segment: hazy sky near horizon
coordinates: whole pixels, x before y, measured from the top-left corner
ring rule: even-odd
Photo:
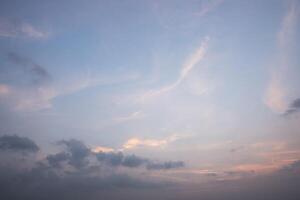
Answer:
[[[100,152],[117,157],[117,152],[125,156],[118,169],[127,175],[137,177],[143,176],[182,183],[186,186],[195,183],[204,185],[211,181],[244,179],[255,174],[276,173],[287,166],[295,166],[300,158],[300,56],[300,2],[296,0],[254,0],[249,1],[227,0],[186,0],[162,1],[156,0],[92,1],[68,0],[61,1],[1,0],[0,5],[0,137],[1,155],[6,157],[5,151],[13,146],[10,142],[18,140],[15,144],[25,143],[37,154],[33,160],[46,160],[51,164],[49,156],[58,152],[57,143],[65,145],[70,154],[60,154],[60,161],[68,161],[75,171],[83,164],[71,156],[76,148],[89,152],[82,157],[96,154],[100,162]],[[147,169],[127,172],[127,155],[135,155]],[[158,173],[146,170],[169,168]]]

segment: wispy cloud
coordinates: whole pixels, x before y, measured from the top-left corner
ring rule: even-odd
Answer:
[[[49,34],[48,32],[44,31],[41,30],[28,23],[17,21],[11,21],[4,19],[0,19],[0,37],[20,38],[24,38],[43,39],[48,38]]]
[[[217,7],[225,1],[223,0],[213,0],[209,1],[202,1],[201,0],[202,4],[199,11],[195,12],[194,14],[201,17],[205,16],[210,12],[212,11]]]
[[[285,88],[282,83],[281,76],[279,72],[275,71],[276,72],[272,72],[271,79],[268,85],[264,100],[265,104],[274,112],[279,113],[283,113],[286,109],[286,99],[285,101],[286,93]]]
[[[289,59],[290,47],[295,37],[296,24],[298,20],[299,14],[299,7],[297,1],[292,1],[290,4],[288,9],[282,21],[281,27],[277,35],[277,42],[279,50],[279,66],[276,66],[271,72],[271,78],[268,84],[266,92],[264,99],[265,104],[273,111],[277,113],[282,113],[286,110],[287,106],[287,89],[283,80],[287,74],[287,72],[289,65]]]
[[[119,122],[119,123],[128,121],[140,119],[144,117],[144,113],[141,111],[137,111],[135,112],[128,114],[130,115],[115,118],[114,120],[115,122]]]
[[[8,83],[0,83],[0,96],[3,100],[5,96],[7,105],[18,111],[37,111],[51,108],[53,104],[53,100],[57,97],[73,94],[89,88],[104,85],[108,85],[135,80],[138,78],[139,74],[135,73],[129,73],[125,75],[121,74],[107,74],[98,76],[90,72],[77,74],[73,78],[69,75],[67,79],[55,79],[50,73],[44,65],[37,62],[33,59],[15,52],[9,52],[6,56],[9,66],[6,70],[10,72],[6,78]],[[120,121],[130,120],[130,118],[138,117],[138,113],[120,119]],[[22,84],[18,83],[21,81]]]
[[[206,37],[201,43],[200,47],[195,50],[188,58],[183,65],[180,72],[179,76],[176,81],[171,84],[167,85],[155,90],[151,90],[142,95],[140,99],[143,102],[147,100],[161,95],[165,93],[169,92],[174,89],[184,81],[184,80],[189,74],[192,70],[204,57],[208,47],[209,37]]]
[[[41,65],[36,63],[36,62],[31,59],[14,52],[11,52],[7,54],[8,60],[15,65],[22,68],[27,72],[31,74],[33,79],[37,79],[34,81],[46,81],[50,79],[51,77],[51,76],[44,66]]]

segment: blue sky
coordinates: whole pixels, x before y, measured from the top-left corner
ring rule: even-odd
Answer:
[[[224,176],[224,171],[267,173],[273,172],[300,159],[299,120],[300,107],[299,28],[300,5],[298,1],[265,0],[241,1],[232,0],[144,1],[33,1],[0,1],[0,135],[16,135],[33,139],[43,149],[37,157],[42,158],[51,153],[58,152],[55,142],[74,138],[83,142],[94,152],[120,152],[160,160],[179,160],[185,163],[185,167],[165,174],[160,176],[188,181],[194,176],[193,182],[204,182],[203,174],[214,172],[216,179],[231,179],[237,177]]]

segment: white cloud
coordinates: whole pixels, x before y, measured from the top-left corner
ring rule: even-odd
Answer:
[[[163,147],[185,136],[180,135],[177,135],[175,134],[163,139],[145,139],[135,138],[131,138],[126,142],[124,143],[123,148],[126,149],[131,149],[139,147]]]
[[[289,8],[286,13],[282,21],[281,27],[277,35],[277,42],[279,50],[279,55],[275,57],[279,57],[278,66],[272,69],[271,74],[271,78],[268,84],[266,92],[264,98],[264,103],[274,112],[279,113],[283,113],[287,108],[288,104],[287,99],[288,94],[288,90],[284,80],[288,75],[289,66],[290,66],[289,59],[291,49],[290,47],[295,38],[295,34],[296,26],[299,15],[299,7],[297,2],[293,1],[289,6]]]
[[[140,99],[141,102],[147,101],[147,100],[161,95],[165,93],[169,92],[174,89],[179,85],[181,84],[184,79],[188,76],[191,71],[204,57],[207,50],[208,46],[209,37],[206,37],[202,42],[199,48],[195,49],[197,50],[191,54],[185,62],[182,67],[179,76],[175,82],[171,84],[155,90],[151,90],[142,95]]]
[[[118,117],[113,120],[116,122],[121,122],[119,123],[124,122],[134,120],[143,118],[144,117],[144,113],[141,111],[137,111],[135,112],[129,114],[129,115],[121,117]]]

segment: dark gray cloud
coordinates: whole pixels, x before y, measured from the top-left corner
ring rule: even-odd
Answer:
[[[69,155],[70,156],[67,156],[69,164],[77,168],[80,168],[85,166],[89,163],[88,162],[87,158],[90,154],[91,153],[89,148],[84,145],[86,144],[78,140],[73,139],[69,140],[63,140],[58,142],[58,144],[61,144],[66,146],[67,147],[67,151]],[[60,154],[56,155],[57,158],[62,157],[60,158],[65,157],[61,155],[63,154]]]
[[[106,196],[109,198],[113,194],[122,190],[135,190],[156,188],[165,184],[161,183],[157,183],[146,181],[131,177],[125,174],[111,174],[104,176],[92,176],[82,172],[60,175],[56,173],[50,168],[41,164],[30,170],[17,170],[13,168],[4,167],[0,167],[0,195],[1,199],[17,200],[21,199],[30,200],[51,200],[56,199],[61,200],[102,199]]]
[[[66,161],[70,159],[70,155],[68,153],[64,152],[61,152],[56,154],[50,155],[49,154],[46,158],[49,164],[53,167],[61,167],[61,163],[64,161]]]
[[[123,153],[119,152],[117,153],[113,152],[103,153],[105,152],[100,152],[96,154],[97,159],[101,162],[105,162],[106,164],[114,166],[118,166],[122,165],[122,162],[124,157]]]
[[[159,163],[149,162],[147,165],[147,169],[154,170],[164,170],[178,168],[184,167],[184,162],[180,161],[167,161],[169,162]]]
[[[300,98],[298,98],[294,100],[289,106],[289,107],[284,114],[286,116],[293,114],[299,111],[300,111]]]
[[[14,52],[9,52],[7,55],[8,60],[12,63],[20,67],[25,71],[31,74],[34,81],[39,82],[47,81],[50,80],[51,77],[47,70],[41,65],[38,64],[31,59],[20,55]]]
[[[144,166],[146,169],[153,170],[158,170],[179,168],[184,166],[184,162],[180,161],[159,162],[157,161],[155,162],[149,159],[137,156],[133,154],[129,155],[125,155],[121,152],[102,152],[94,153],[82,142],[78,140],[73,139],[69,140],[63,140],[58,142],[58,145],[63,145],[66,147],[65,151],[60,152],[56,154],[52,154],[47,156],[46,158],[49,164],[53,167],[61,167],[62,162],[65,162],[74,167],[78,169],[82,169],[86,167],[89,167],[90,161],[94,156],[99,163],[112,167],[120,167],[135,168]]]
[[[137,156],[133,154],[131,155],[125,155],[124,156],[122,152],[110,152],[106,153],[104,152],[100,152],[96,154],[98,161],[103,162],[109,165],[114,166],[121,166],[125,167],[134,168],[144,166],[147,168],[145,169],[154,170],[162,170],[178,168],[184,167],[184,162],[180,161],[159,162],[155,162],[149,159]]]
[[[53,168],[42,162],[37,162],[34,168],[27,170],[18,170],[13,167],[4,166],[0,165],[0,193],[1,199],[5,199],[16,200],[20,199],[31,200],[49,200],[55,199],[74,200],[87,199],[91,200],[106,199],[117,200],[142,199],[148,200],[153,199],[157,199],[161,200],[168,199],[178,200],[182,199],[193,200],[203,199],[216,200],[240,200],[242,198],[246,200],[280,200],[284,199],[289,200],[298,200],[300,196],[299,186],[300,182],[300,177],[299,172],[300,168],[299,161],[298,161],[272,174],[257,176],[252,176],[245,179],[214,181],[216,182],[204,183],[205,187],[200,184],[174,184],[166,182],[153,182],[140,179],[134,178],[125,174],[117,173],[107,174],[103,176],[97,176],[82,170],[75,172],[66,173],[63,175],[57,174]],[[107,173],[102,171],[101,173]]]
[[[63,199],[67,200],[72,199],[97,199],[107,197],[107,199],[121,199],[116,197],[111,197],[111,195],[117,193],[121,190],[127,191],[129,190],[152,189],[169,185],[169,183],[165,182],[150,181],[137,176],[133,177],[126,174],[117,172],[115,166],[121,166],[136,167],[140,166],[139,162],[140,158],[134,155],[124,156],[122,152],[116,153],[101,153],[93,154],[85,144],[78,140],[70,139],[72,140],[63,140],[58,142],[59,145],[63,145],[66,148],[61,152],[46,156],[45,159],[41,159],[25,157],[11,157],[11,162],[4,163],[0,162],[0,198],[13,200],[24,199],[32,200],[39,199]],[[9,142],[17,140],[26,141],[32,144],[31,140],[22,138],[17,136],[4,136],[0,138],[4,145],[5,149],[28,149],[28,145],[19,145],[20,142]],[[88,158],[95,156],[99,162],[107,164],[110,168],[102,168],[101,163],[91,163],[87,162]],[[32,163],[30,165],[24,164],[25,160]],[[75,168],[70,168],[71,165]],[[11,155],[9,153],[6,157]]]
[[[28,138],[24,137],[20,137],[16,135],[11,135],[13,136],[7,135],[5,135],[0,137],[0,150],[8,150],[15,151],[32,152],[36,152],[40,149],[39,148],[33,141]]]
[[[138,167],[147,162],[148,162],[148,159],[143,158],[133,155],[128,155],[130,156],[126,156],[123,161],[122,165],[128,167]]]

